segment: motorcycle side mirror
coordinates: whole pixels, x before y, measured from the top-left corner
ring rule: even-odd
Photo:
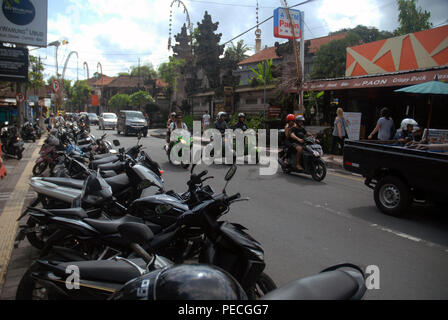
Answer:
[[[233,178],[237,171],[237,166],[235,165],[233,165],[229,170],[226,175],[225,178],[226,181],[228,182]]]
[[[120,141],[118,140],[113,140],[113,142],[114,146],[118,146],[116,147],[120,146]]]
[[[235,175],[237,170],[237,166],[235,165],[233,165],[229,170],[225,177],[226,184],[225,185],[224,190],[223,188],[223,193],[226,193],[226,189],[230,181],[234,176]]]
[[[138,140],[140,141],[142,139],[143,135],[140,131],[138,134]]]

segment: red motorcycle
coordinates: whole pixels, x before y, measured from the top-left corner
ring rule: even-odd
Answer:
[[[50,167],[50,170],[53,170],[56,164],[57,160],[59,156],[58,154],[55,146],[49,144],[45,144],[42,148],[40,152],[40,157],[36,160],[36,164],[33,168],[33,175],[35,176],[39,176],[43,174],[48,167]]]

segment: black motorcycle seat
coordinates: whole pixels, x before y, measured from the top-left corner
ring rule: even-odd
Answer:
[[[326,272],[313,276],[301,279],[288,284],[267,294],[260,299],[265,300],[348,300],[356,298],[361,298],[365,291],[365,287],[363,283],[363,277],[358,273],[361,281],[355,278],[352,273],[349,273],[342,270],[334,270],[336,271]]]
[[[86,145],[82,145],[78,147],[83,151],[83,152],[88,151],[92,150],[91,149],[92,144],[88,144]]]
[[[105,282],[123,284],[137,277],[141,276],[138,270],[127,262],[110,260],[96,260],[92,261],[68,262],[59,264],[58,267],[65,268],[69,266],[78,266],[81,280],[85,280],[99,282]],[[143,259],[129,259],[134,263],[145,270],[146,265]]]
[[[111,171],[120,172],[124,170],[126,163],[127,162],[123,162],[117,161],[118,162],[104,164],[98,165],[97,169],[99,169],[102,171]]]
[[[89,218],[82,220],[86,223],[90,225],[100,232],[101,234],[106,235],[118,233],[118,226],[119,226],[124,223],[130,222],[143,223],[143,220],[137,217],[127,215],[119,219],[111,220],[107,220],[89,219]]]
[[[84,181],[70,178],[59,178],[55,177],[51,178],[49,176],[48,178],[44,178],[42,179],[43,181],[52,183],[63,187],[67,187],[77,189],[82,189],[84,184]]]
[[[112,156],[97,160],[94,160],[90,162],[90,167],[93,169],[97,169],[97,166],[103,164],[105,164],[118,161],[118,156],[114,155]]]
[[[88,216],[85,210],[81,208],[71,208],[67,209],[55,209],[47,210],[51,213],[56,216],[61,217],[73,219],[83,219],[88,218]]]
[[[124,190],[130,186],[130,181],[127,175],[125,174],[121,174],[110,178],[106,178],[105,180],[111,187],[114,194],[116,194]]]
[[[100,160],[113,156],[112,154],[108,153],[104,154],[96,155],[93,157],[95,162],[95,160]]]

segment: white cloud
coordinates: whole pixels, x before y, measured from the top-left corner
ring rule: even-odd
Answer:
[[[359,0],[355,1],[351,0],[340,0],[336,1],[332,0],[323,0],[320,8],[318,11],[318,17],[324,21],[325,21],[331,32],[346,28],[352,28],[358,25],[373,26],[378,26],[381,18],[381,13],[375,1],[371,0]]]

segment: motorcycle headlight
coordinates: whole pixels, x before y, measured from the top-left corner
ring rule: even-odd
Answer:
[[[185,145],[187,142],[183,139],[181,139],[180,142],[181,144]]]
[[[19,141],[20,141],[20,138],[18,136],[16,140]]]

